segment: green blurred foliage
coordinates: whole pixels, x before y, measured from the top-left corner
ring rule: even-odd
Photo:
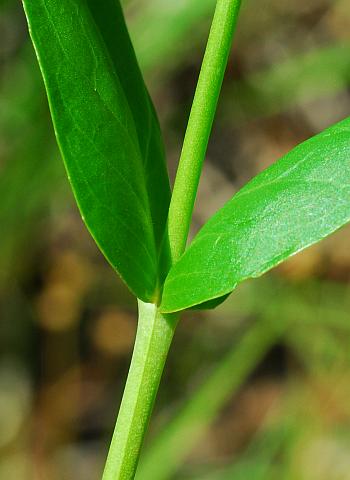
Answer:
[[[0,257],[0,478],[24,480],[75,478],[94,479],[99,478],[129,362],[135,329],[135,304],[106,263],[84,229],[70,193],[54,139],[42,82],[28,37],[20,3],[14,0],[0,1]],[[139,479],[230,479],[345,480],[349,478],[350,438],[349,281],[350,277],[349,228],[293,259],[265,278],[241,286],[224,305],[211,312],[189,313],[180,324],[172,349],[138,475]],[[349,48],[350,10],[348,0],[310,0],[296,5],[284,0],[246,0],[226,78],[195,213],[193,232],[247,180],[297,143],[349,114],[350,100]],[[131,35],[161,120],[167,146],[170,172],[173,176],[214,4],[214,0],[129,0],[124,2]]]

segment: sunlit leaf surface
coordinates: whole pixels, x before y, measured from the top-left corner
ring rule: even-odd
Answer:
[[[246,279],[259,276],[299,251],[322,239],[342,226],[350,220],[350,117],[298,146],[269,168],[257,176],[242,189],[220,210],[215,214],[201,230],[181,259],[170,271],[165,283],[162,304],[162,311],[167,312],[176,311],[194,306],[222,296],[230,292],[241,282]]]

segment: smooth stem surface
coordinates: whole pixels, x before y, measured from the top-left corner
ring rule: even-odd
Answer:
[[[168,352],[177,322],[177,315],[163,315],[159,313],[155,305],[139,302],[139,318],[135,344],[127,381],[103,476],[103,480],[130,480],[134,478],[138,460],[148,422],[151,414]]]
[[[201,69],[183,145],[170,206],[168,224],[169,239],[172,261],[176,262],[185,250],[195,200],[204,159],[225,71],[238,16],[241,0],[217,0],[216,8]]]
[[[217,0],[215,12],[184,141],[169,212],[168,229],[171,257],[172,262],[176,262],[185,249],[196,194],[200,176],[228,58],[241,0]],[[178,319],[177,315],[161,315],[154,304],[145,304],[139,300],[139,319],[135,345],[129,373],[102,480],[130,480],[134,478],[143,441],[158,389],[160,380]]]
[[[285,331],[289,323],[278,318],[278,322],[271,321],[271,316],[267,314],[266,318],[259,319],[254,325],[249,326],[247,330],[227,353],[207,376],[202,385],[192,393],[191,398],[187,399],[181,409],[157,436],[143,456],[137,475],[135,480],[164,480],[175,478],[178,469],[217,416],[226,403],[239,389],[264,355]],[[157,461],[162,458],[162,462]]]

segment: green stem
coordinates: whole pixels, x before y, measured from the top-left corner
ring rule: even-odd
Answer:
[[[238,15],[241,0],[218,0],[188,124],[169,211],[168,228],[171,258],[172,263],[178,260],[185,248],[196,194],[203,162],[212,125]],[[159,312],[156,305],[139,302],[139,320],[134,350],[126,385],[102,480],[130,480],[134,478],[143,441],[158,389],[162,373],[179,315],[164,315]]]
[[[134,478],[135,473],[145,433],[152,410],[166,359],[171,343],[177,322],[178,315],[163,315],[159,313],[156,306],[139,301],[139,318],[135,344],[127,381],[104,472],[102,480],[129,480]]]
[[[226,403],[239,389],[256,365],[287,328],[286,322],[271,322],[270,317],[259,319],[254,325],[250,325],[240,338],[214,368],[212,373],[209,373],[201,386],[191,394],[191,398],[187,399],[181,409],[157,436],[141,460],[138,476],[141,480],[163,480],[174,478],[178,469],[195,446]],[[163,459],[161,463],[157,462],[159,458]]]
[[[202,65],[186,132],[173,192],[169,213],[168,227],[170,247],[172,261],[176,262],[185,250],[196,195],[204,159],[225,71],[238,16],[241,0],[217,0],[215,12]]]

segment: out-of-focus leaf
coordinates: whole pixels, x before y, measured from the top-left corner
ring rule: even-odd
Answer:
[[[127,31],[119,2],[110,0],[101,3],[79,0],[25,0],[24,4],[31,34],[44,78],[57,137],[75,195],[84,220],[99,247],[133,292],[144,301],[155,300],[158,280],[158,264],[157,247],[161,242],[164,231],[170,192],[158,122],[139,70]]]
[[[246,279],[259,276],[292,255],[320,240],[342,226],[350,220],[350,117],[298,146],[269,168],[253,179],[210,219],[195,238],[192,244],[179,261],[170,271],[165,283],[161,309],[165,312],[178,311],[222,296],[230,292],[241,282]]]
[[[323,48],[317,47],[310,51],[293,56],[284,61],[275,64],[251,74],[244,79],[234,82],[224,89],[223,94],[226,100],[222,106],[222,109],[225,119],[232,119],[233,114],[237,121],[251,117],[272,115],[280,112],[294,104],[301,104],[339,93],[350,84],[350,59],[349,55],[350,47],[350,42],[339,42]]]
[[[203,39],[201,27],[201,23],[205,24],[212,14],[215,6],[215,0],[192,0],[188,1],[160,0],[153,0],[140,3],[139,8],[135,9],[135,14],[130,25],[131,33],[142,68],[148,71],[155,69],[169,70],[183,60],[184,54],[199,45]],[[191,37],[190,43],[186,40]]]

